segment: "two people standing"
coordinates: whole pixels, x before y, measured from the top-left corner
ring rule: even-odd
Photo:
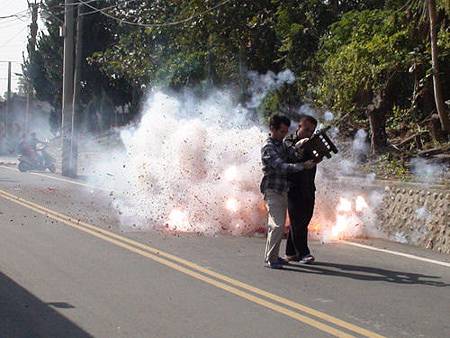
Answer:
[[[313,117],[305,115],[300,118],[298,128],[295,134],[286,138],[291,122],[286,116],[274,115],[269,120],[270,135],[261,149],[263,177],[260,188],[265,200],[268,211],[268,233],[265,252],[265,266],[271,268],[278,269],[290,261],[298,261],[304,263],[310,263],[314,261],[307,244],[308,225],[312,217],[314,207],[316,163],[310,154],[305,153],[300,146],[313,135],[318,122]],[[279,257],[280,244],[283,237],[287,211],[291,222],[285,258]]]

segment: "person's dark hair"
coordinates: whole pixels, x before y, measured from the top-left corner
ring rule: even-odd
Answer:
[[[290,119],[283,115],[274,114],[276,115],[272,115],[269,120],[269,127],[278,130],[282,124],[287,125],[285,126],[290,127],[291,122]]]
[[[301,123],[303,121],[307,121],[311,123],[315,126],[319,125],[318,124],[318,120],[313,117],[309,115],[303,114],[305,115],[301,115],[299,119],[299,123]]]

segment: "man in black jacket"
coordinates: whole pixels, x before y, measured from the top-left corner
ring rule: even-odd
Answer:
[[[307,264],[314,262],[314,256],[312,256],[308,245],[308,225],[313,215],[315,202],[315,184],[316,166],[300,171],[289,176],[290,182],[290,188],[288,194],[288,211],[291,225],[286,248],[286,261],[297,261]],[[307,115],[303,115],[300,119],[298,128],[295,134],[291,135],[285,139],[285,144],[290,147],[293,147],[302,153],[301,144],[311,138],[317,126],[317,120],[311,116]],[[307,152],[301,154],[303,157],[302,162],[311,160],[315,157]]]

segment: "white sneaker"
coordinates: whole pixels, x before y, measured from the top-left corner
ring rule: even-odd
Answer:
[[[311,255],[311,254],[307,254],[309,255],[306,255],[300,259],[299,263],[304,264],[312,264],[315,260],[314,256]]]

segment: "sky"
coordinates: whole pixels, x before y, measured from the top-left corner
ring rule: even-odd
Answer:
[[[28,7],[27,0],[0,0],[0,17],[11,15],[21,12],[20,15],[24,15],[23,17],[17,18],[0,19],[0,61],[14,61],[12,64],[12,90],[17,91],[17,76],[13,73],[21,73],[21,63],[23,59],[22,53],[26,51],[27,38],[29,31],[29,26],[31,19],[30,11],[26,11]],[[0,95],[3,96],[7,89],[7,71],[8,67],[6,62],[0,62]]]

